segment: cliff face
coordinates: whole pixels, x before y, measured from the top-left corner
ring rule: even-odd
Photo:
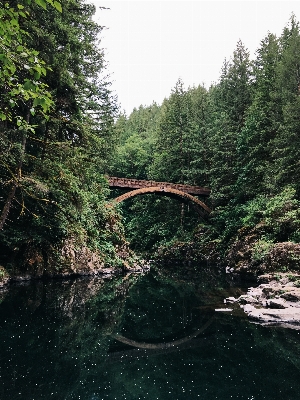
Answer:
[[[65,277],[81,275],[97,275],[107,273],[116,273],[120,271],[120,268],[105,268],[105,263],[100,252],[92,251],[86,246],[77,247],[73,238],[65,240],[60,247],[49,246],[40,248],[29,243],[23,252],[16,255],[11,264],[6,269],[2,267],[3,274],[0,278],[2,285],[7,283],[11,280],[28,280],[33,278],[52,277]]]
[[[18,281],[34,279],[59,277],[63,278],[79,276],[99,276],[116,275],[120,274],[124,271],[135,272],[142,272],[149,268],[145,261],[138,258],[129,248],[127,242],[124,242],[123,246],[118,245],[115,249],[115,258],[111,260],[111,264],[107,264],[106,255],[98,251],[93,251],[85,246],[78,246],[73,238],[65,240],[58,249],[51,246],[42,249],[29,245],[23,253],[14,259],[11,268],[5,268],[0,265],[0,288],[12,281]]]
[[[252,273],[256,275],[271,272],[280,272],[291,271],[295,272],[300,271],[300,244],[289,241],[275,243],[266,239],[266,230],[264,224],[259,224],[253,229],[249,230],[245,229],[241,229],[235,240],[232,243],[227,254],[226,259],[227,264],[232,272],[245,273]]]
[[[99,233],[99,237],[104,238],[98,240],[97,246],[90,246],[87,238],[71,236],[54,245],[50,243],[37,243],[32,240],[24,243],[7,257],[8,261],[5,265],[0,266],[0,286],[7,284],[10,280],[28,280],[33,278],[52,277],[65,277],[89,275],[89,276],[118,274],[124,271],[131,271],[140,272],[147,268],[146,263],[138,258],[130,248],[128,243],[125,238],[122,224],[119,215],[112,213],[107,220],[104,229]]]

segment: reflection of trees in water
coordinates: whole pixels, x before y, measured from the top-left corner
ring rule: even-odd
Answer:
[[[280,389],[287,390],[286,398],[293,398],[296,389],[300,390],[298,382],[300,345],[296,331],[264,328],[250,324],[247,320],[218,313],[211,322],[212,311],[207,311],[206,306],[213,301],[216,292],[210,290],[211,278],[207,282],[196,277],[191,283],[182,279],[172,279],[162,272],[154,275],[119,277],[106,281],[96,280],[56,281],[16,288],[9,292],[0,307],[0,340],[4,345],[0,347],[1,373],[0,398],[18,398],[18,393],[22,392],[22,399],[45,398],[62,399],[98,399],[107,398],[150,399],[154,398],[177,399],[197,398],[200,393],[203,399],[220,398],[251,398],[252,394],[259,398],[268,398],[270,387],[275,389],[272,400],[279,399]],[[131,342],[145,342],[147,348],[134,348],[112,338],[118,332],[123,332]],[[183,307],[186,314],[185,323],[183,319]],[[144,324],[148,317],[150,325]],[[203,333],[196,330],[204,327]],[[161,303],[161,310],[156,309]],[[145,327],[144,333],[140,325]],[[168,325],[171,320],[174,324]]]
[[[1,304],[3,300],[4,300],[6,296],[8,291],[6,287],[2,288],[0,288],[0,304]]]
[[[188,342],[191,346],[184,346],[174,351],[142,349],[125,350],[121,360],[120,353],[112,353],[110,360],[109,377],[116,379],[112,398],[122,398],[123,393],[125,398],[136,399],[140,398],[193,399],[198,397],[208,400],[213,398],[222,399],[232,398],[239,399],[247,399],[251,398],[276,400],[283,399],[283,393],[289,392],[286,398],[294,399],[298,398],[300,384],[298,379],[300,362],[298,357],[300,346],[296,333],[289,331],[271,330],[250,324],[246,320],[218,313],[212,324],[199,337]],[[146,392],[151,395],[145,396]]]
[[[47,398],[50,392],[55,393],[50,397],[54,399],[70,398],[78,391],[81,386],[97,380],[99,372],[98,368],[104,365],[111,340],[110,334],[114,332],[122,315],[126,295],[132,284],[136,281],[137,277],[133,275],[127,278],[119,277],[108,280],[96,279],[79,279],[72,281],[60,281],[38,282],[24,286],[12,288],[0,306],[0,337],[1,343],[10,343],[10,347],[1,347],[0,352],[2,379],[5,389],[0,384],[0,398],[14,398],[22,391],[22,399],[41,398]],[[11,372],[13,368],[15,380],[11,386]],[[30,375],[31,384],[22,379]],[[5,325],[1,325],[1,321],[6,321]],[[55,396],[56,386],[59,391]],[[21,338],[16,340],[11,338]]]
[[[174,278],[171,271],[157,270],[144,276],[130,289],[130,295],[126,301],[120,334],[131,340],[150,342],[165,342],[168,340],[173,341],[191,334],[202,327],[210,317],[211,311],[210,307],[205,310],[205,305],[210,302],[213,292],[212,287],[216,287],[217,285],[212,286],[213,274],[209,275],[205,274],[194,277],[194,280],[183,279],[185,275]]]

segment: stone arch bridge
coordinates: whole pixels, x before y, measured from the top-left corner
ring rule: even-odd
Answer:
[[[203,209],[208,213],[212,212],[208,206],[193,195],[198,195],[208,197],[210,194],[210,189],[203,187],[190,185],[176,184],[165,182],[161,182],[142,180],[113,177],[108,177],[109,187],[112,188],[131,189],[130,191],[121,195],[114,199],[117,204],[127,199],[138,195],[154,193],[171,197],[175,197],[191,203]]]

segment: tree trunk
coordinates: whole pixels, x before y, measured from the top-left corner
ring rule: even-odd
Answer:
[[[21,178],[21,174],[26,145],[27,137],[27,132],[23,132],[22,140],[22,144],[20,158],[18,165],[17,165],[15,177],[10,189],[9,193],[1,214],[0,219],[0,230],[4,229],[3,228],[9,213],[12,204],[14,199],[17,187],[18,187],[20,178]],[[29,123],[30,112],[28,111],[26,118],[26,121],[28,125]]]

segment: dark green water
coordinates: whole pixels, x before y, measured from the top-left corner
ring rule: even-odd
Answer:
[[[13,399],[31,400],[48,399],[82,399],[86,400],[107,399],[225,399],[279,399],[300,400],[300,331],[280,328],[268,328],[250,323],[238,308],[231,313],[215,312],[215,308],[224,307],[223,297],[241,292],[238,288],[223,289],[218,276],[208,272],[201,276],[173,274],[155,272],[142,276],[126,276],[104,281],[100,279],[84,279],[72,281],[37,282],[11,288],[3,294],[0,306],[0,400]]]

